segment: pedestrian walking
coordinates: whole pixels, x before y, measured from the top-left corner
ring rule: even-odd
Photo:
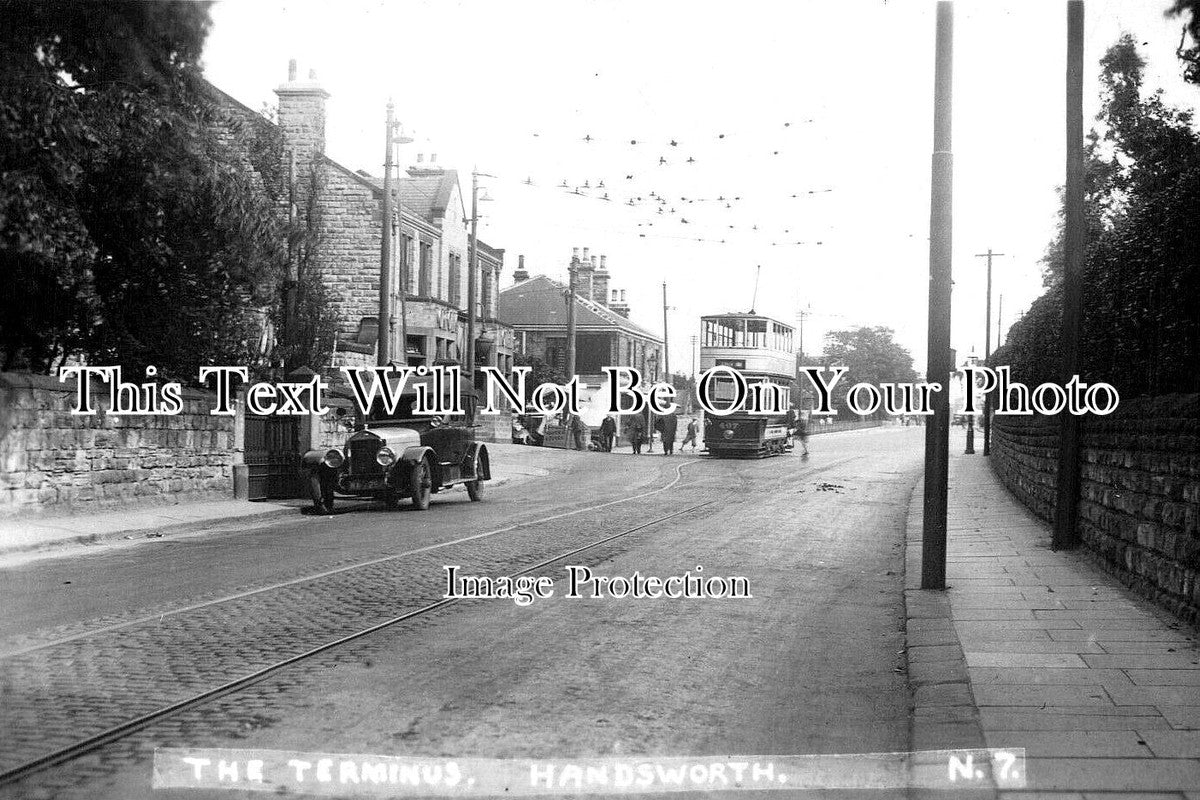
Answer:
[[[616,433],[616,424],[614,419],[611,414],[606,415],[600,426],[601,445],[604,452],[612,452]]]
[[[569,424],[569,431],[572,437],[573,449],[578,450],[585,450],[584,435],[585,425],[579,415],[571,414]]]
[[[646,424],[643,416],[639,413],[631,417],[629,428],[629,435],[634,454],[641,454],[646,434]]]
[[[662,437],[663,455],[668,456],[673,455],[678,423],[677,417],[672,414],[661,417],[660,424],[660,429]]]
[[[809,452],[807,446],[809,435],[806,421],[803,416],[797,416],[796,422],[795,435],[801,444],[803,456],[808,456]]]
[[[680,446],[681,451],[687,446],[690,441],[693,451],[695,451],[697,444],[698,426],[695,418],[690,418],[685,430],[685,437]]]

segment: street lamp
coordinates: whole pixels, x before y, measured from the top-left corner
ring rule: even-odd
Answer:
[[[972,413],[967,415],[966,422],[967,427],[966,436],[966,445],[965,454],[975,454],[974,443],[974,414]],[[969,402],[969,407],[974,408],[974,394],[975,386],[973,380],[969,385],[964,377],[963,385],[964,396]],[[970,367],[975,366],[978,362],[978,357],[971,353],[964,362],[963,367]]]

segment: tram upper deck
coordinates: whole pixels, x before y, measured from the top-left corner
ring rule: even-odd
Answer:
[[[751,313],[733,313],[701,317],[700,364],[701,373],[715,366],[727,366],[737,370],[749,378],[760,377],[790,385],[796,378],[796,364],[793,346],[794,329],[790,326],[768,317]]]

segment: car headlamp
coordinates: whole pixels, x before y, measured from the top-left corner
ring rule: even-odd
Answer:
[[[396,462],[396,457],[393,451],[387,447],[382,447],[376,455],[376,460],[379,465],[386,467],[391,465]]]
[[[337,469],[341,467],[344,462],[344,458],[341,452],[335,449],[330,449],[324,456],[322,460],[324,465],[332,469]]]

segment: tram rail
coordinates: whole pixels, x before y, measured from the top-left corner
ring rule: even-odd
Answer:
[[[156,723],[248,688],[282,671],[356,641],[463,601],[459,598],[444,598],[401,613],[278,660],[177,700],[166,702],[160,707],[108,726],[102,730],[0,770],[0,787],[16,783],[50,768],[65,764],[134,734]],[[176,616],[319,580],[373,567],[416,555],[486,539],[582,514],[662,494],[679,485],[683,478],[683,468],[701,462],[698,458],[678,465],[674,479],[659,488],[603,503],[554,514],[475,534],[341,567],[173,610],[164,614]],[[508,574],[519,577],[713,504],[714,498],[687,506],[546,557]],[[89,631],[6,654],[0,662],[91,637],[101,636],[159,620],[159,614]],[[831,469],[861,456],[851,456],[832,461],[802,473],[809,476]]]

